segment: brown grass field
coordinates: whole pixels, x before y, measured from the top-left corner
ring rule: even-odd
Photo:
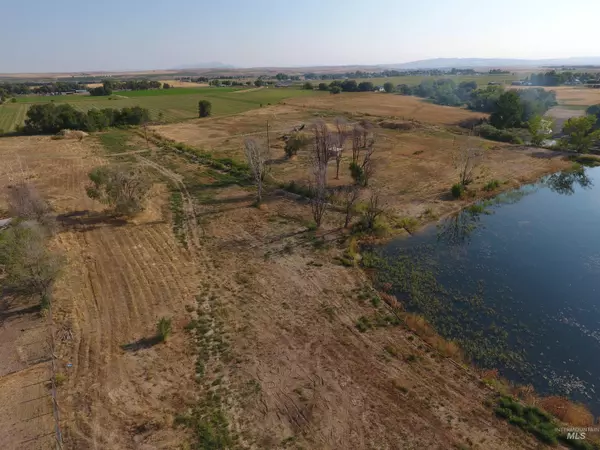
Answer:
[[[414,123],[414,129],[409,131],[392,130],[376,126],[377,149],[375,159],[377,169],[373,185],[381,191],[390,209],[400,216],[420,217],[428,210],[432,212],[431,218],[440,217],[463,207],[467,201],[448,201],[449,189],[456,181],[456,173],[452,161],[453,148],[462,145],[478,146],[485,150],[482,168],[472,188],[479,196],[484,194],[481,190],[485,182],[496,179],[503,183],[504,189],[537,179],[541,175],[569,166],[559,154],[538,149],[522,148],[496,143],[453,133],[437,125]],[[284,143],[278,138],[285,134],[289,134],[293,127],[306,123],[307,127],[318,117],[301,108],[294,107],[288,104],[269,107],[230,117],[188,121],[183,123],[153,127],[152,130],[166,137],[207,151],[218,157],[227,157],[244,161],[243,143],[246,136],[266,140],[266,124],[269,120],[270,135],[275,163],[272,169],[272,176],[279,182],[297,181],[307,183],[309,172],[307,153],[302,151],[295,160],[286,160],[284,150]],[[330,162],[329,175],[330,185],[343,185],[352,182],[347,169],[351,158],[347,151],[342,163],[340,180],[335,180],[335,164]],[[329,111],[322,118],[331,122],[336,113]],[[377,126],[380,120],[371,116],[362,116]],[[350,115],[348,121],[359,120],[360,116]],[[436,105],[426,105],[432,108],[447,109]],[[412,97],[399,97],[408,100]]]
[[[270,191],[262,208],[253,207],[253,189],[228,182],[226,177],[169,150],[152,147],[148,152],[117,156],[108,154],[94,135],[81,142],[40,137],[4,137],[0,141],[0,211],[6,186],[22,179],[34,183],[55,208],[62,227],[50,246],[65,255],[67,264],[54,289],[54,327],[56,331],[58,366],[65,379],[58,392],[65,449],[123,450],[178,449],[198,439],[191,430],[176,424],[176,416],[196,411],[193,427],[221,431],[219,417],[226,417],[229,448],[268,449],[545,449],[534,438],[496,418],[485,402],[495,396],[471,370],[433,350],[405,325],[360,331],[354,326],[359,318],[393,313],[386,303],[371,304],[373,292],[366,274],[356,267],[343,267],[334,260],[341,253],[334,240],[341,238],[337,213],[328,215],[322,233],[327,245],[315,247],[315,237],[305,229],[311,215],[308,205]],[[416,102],[406,97],[356,94],[298,100],[237,115],[152,127],[152,132],[211,152],[215,156],[241,159],[244,136],[265,137],[267,119],[274,151],[273,177],[278,181],[306,180],[306,153],[291,161],[283,158],[283,142],[278,138],[293,127],[320,117],[329,121],[342,112],[351,120],[368,119],[375,124],[377,168],[372,187],[381,190],[389,209],[400,217],[413,217],[422,224],[473,201],[450,201],[447,190],[457,177],[449,156],[454,144],[468,139],[449,124],[473,115],[467,111]],[[52,448],[53,425],[47,387],[48,363],[36,359],[46,354],[47,320],[32,312],[4,322],[0,337],[0,355],[11,364],[0,375],[0,447],[10,449]],[[103,206],[85,196],[86,172],[112,158],[128,158],[145,166],[155,181],[147,211],[132,220],[114,220],[102,214]],[[473,140],[468,145],[488,146],[483,170],[471,188],[480,198],[482,185],[492,177],[506,182],[503,189],[566,166],[560,155]],[[150,345],[158,318],[173,317],[173,335],[166,344]],[[384,116],[419,120],[410,131],[389,130],[377,126]],[[174,213],[169,206],[169,189],[182,197],[180,235],[185,247],[174,237]],[[132,131],[127,148],[135,152],[146,150],[146,143]],[[349,183],[346,159],[340,181],[328,176],[332,184]],[[356,101],[368,116],[356,114],[351,102]]]
[[[447,125],[455,125],[462,120],[475,117],[484,117],[484,114],[457,108],[437,105],[426,102],[419,98],[410,96],[390,95],[379,93],[341,93],[343,94],[290,99],[285,103],[304,108],[308,110],[327,110],[353,114],[379,116],[388,116],[395,117],[405,120],[414,120],[431,123]]]

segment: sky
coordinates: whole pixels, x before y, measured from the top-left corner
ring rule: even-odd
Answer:
[[[529,59],[580,56],[600,56],[597,34],[597,21],[600,16],[600,0],[487,0],[475,2],[471,0],[368,0],[304,0],[300,2],[285,0],[228,0],[223,2],[199,0],[106,0],[90,2],[85,0],[28,0],[26,9],[21,2],[4,0],[2,7],[0,73],[100,71],[163,69],[214,61],[241,67],[283,67],[325,65],[359,65],[390,64],[439,57],[525,58]]]

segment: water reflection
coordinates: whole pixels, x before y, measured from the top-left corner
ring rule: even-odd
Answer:
[[[375,266],[378,283],[389,285],[407,309],[423,315],[445,337],[456,340],[470,357],[483,367],[498,368],[501,373],[517,383],[533,385],[539,393],[571,396],[575,400],[584,402],[600,415],[600,395],[596,385],[600,376],[600,303],[598,295],[600,289],[600,240],[596,239],[600,215],[598,199],[600,168],[571,170],[551,175],[534,184],[499,195],[493,199],[481,202],[441,222],[436,229],[429,228],[407,239],[399,239],[376,251],[380,260]]]
[[[585,189],[589,189],[593,187],[593,183],[583,168],[557,173],[551,175],[544,180],[544,184],[548,186],[552,191],[562,195],[573,195],[575,191],[574,186],[577,185]]]

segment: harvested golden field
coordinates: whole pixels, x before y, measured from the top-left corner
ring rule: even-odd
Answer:
[[[405,120],[415,120],[432,124],[455,125],[464,119],[485,117],[485,114],[474,112],[459,108],[436,105],[412,96],[393,95],[378,93],[344,93],[337,95],[328,95],[288,99],[285,103],[311,110],[329,110],[360,115],[367,115],[399,118]]]
[[[600,104],[600,89],[595,89],[573,86],[559,86],[557,87],[545,88],[547,89],[556,91],[558,103],[562,105],[583,106],[589,106],[597,104]]]
[[[175,240],[165,207],[166,192],[157,185],[147,211],[132,222],[88,218],[90,211],[100,212],[104,207],[86,197],[87,171],[107,160],[97,155],[98,147],[91,141],[50,140],[46,137],[32,138],[12,138],[0,140],[0,155],[4,169],[0,179],[2,189],[20,179],[32,181],[55,208],[62,227],[51,246],[66,257],[67,265],[54,289],[54,325],[56,330],[58,369],[65,379],[58,391],[62,432],[67,448],[132,449],[149,440],[162,448],[173,448],[174,442],[182,442],[182,432],[170,428],[175,412],[194,397],[193,355],[188,354],[182,327],[187,314],[184,306],[193,304],[196,286],[195,269],[188,255]],[[38,438],[29,446],[20,446],[23,437],[45,436],[46,441],[54,439],[54,428],[46,383],[49,378],[48,362],[0,378],[0,398],[7,398],[13,392],[20,392],[26,402],[4,402],[0,414],[0,427],[4,429],[17,423],[22,432],[2,435],[7,444],[3,448],[42,448]],[[149,348],[159,317],[173,317],[175,334],[168,344]],[[45,361],[49,358],[46,334],[38,339]],[[44,329],[46,321],[35,310],[28,317]],[[46,424],[33,419],[37,410]],[[24,345],[17,340],[17,347]]]

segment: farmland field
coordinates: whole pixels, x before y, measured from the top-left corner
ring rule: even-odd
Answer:
[[[343,93],[339,95],[331,95],[308,98],[296,98],[286,102],[292,105],[315,110],[331,110],[354,114],[365,114],[377,116],[392,116],[408,120],[416,120],[424,122],[447,125],[455,125],[463,119],[484,117],[484,114],[455,107],[435,105],[418,97],[379,93]]]
[[[7,132],[13,131],[16,125],[23,123],[27,111],[30,105],[24,104],[20,104],[18,103],[14,104],[8,103],[0,106],[0,130]]]
[[[518,74],[514,75],[511,73],[509,74],[491,75],[480,75],[476,76],[462,75],[451,75],[429,76],[418,75],[412,76],[385,77],[369,78],[356,78],[357,82],[367,81],[371,82],[375,85],[382,85],[387,82],[392,82],[395,86],[400,84],[415,85],[420,84],[423,80],[430,79],[436,80],[439,79],[451,79],[457,84],[458,84],[464,81],[476,81],[479,87],[486,85],[490,82],[497,82],[505,84],[509,84],[513,81],[526,77],[526,74]],[[329,79],[323,82],[330,83]],[[316,83],[322,82],[317,80]]]
[[[259,89],[205,88],[176,88],[165,90],[133,91],[122,92],[110,97],[74,96],[27,96],[18,98],[18,103],[0,106],[0,129],[11,132],[15,126],[23,122],[27,109],[31,104],[52,102],[73,104],[80,111],[85,111],[95,108],[119,108],[137,106],[148,108],[153,119],[157,120],[162,117],[162,121],[173,122],[197,117],[198,101],[207,98],[212,104],[212,115],[219,116],[240,113],[289,98],[326,95],[316,91],[310,91],[290,88],[286,89],[265,88]]]

